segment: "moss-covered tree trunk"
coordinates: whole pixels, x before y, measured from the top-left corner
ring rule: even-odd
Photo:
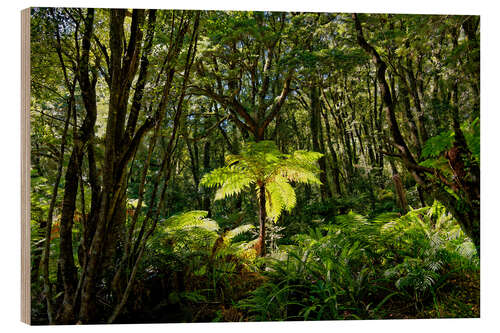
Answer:
[[[133,10],[129,40],[125,50],[124,44],[124,20],[127,10],[117,9],[110,10],[110,47],[111,53],[109,65],[109,109],[106,127],[105,154],[102,172],[103,176],[103,189],[102,200],[96,220],[95,231],[88,252],[82,285],[79,319],[82,323],[88,323],[93,321],[95,309],[96,285],[104,270],[111,262],[118,240],[122,234],[117,231],[122,230],[125,222],[125,207],[126,197],[125,193],[128,171],[128,165],[143,136],[155,125],[153,119],[148,119],[136,131],[138,114],[141,108],[141,104],[148,64],[147,59],[149,53],[150,45],[146,48],[139,63],[138,59],[142,49],[143,26],[145,14],[145,10]],[[141,68],[127,122],[127,107],[133,79],[141,63]]]
[[[78,59],[80,70],[78,78],[86,111],[86,116],[81,127],[75,135],[75,140],[69,163],[66,171],[65,180],[65,186],[60,226],[60,254],[59,259],[64,290],[63,304],[58,313],[57,322],[67,324],[74,322],[74,301],[77,284],[77,273],[75,263],[74,264],[72,233],[74,213],[75,211],[80,169],[81,167],[86,145],[93,135],[94,127],[96,121],[97,113],[95,88],[96,84],[96,77],[90,78],[89,64],[90,50],[90,41],[93,33],[94,13],[94,9],[88,9],[86,18],[84,19],[85,29],[82,41],[82,50],[81,57]]]

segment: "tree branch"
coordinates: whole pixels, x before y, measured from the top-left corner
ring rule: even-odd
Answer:
[[[285,101],[287,96],[290,91],[290,86],[293,76],[293,71],[290,71],[287,76],[284,83],[280,96],[278,96],[274,103],[270,112],[265,119],[262,125],[259,129],[259,136],[263,135],[264,130],[277,115],[280,111]]]

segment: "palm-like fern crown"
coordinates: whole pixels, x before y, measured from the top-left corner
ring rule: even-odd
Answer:
[[[208,187],[219,187],[215,196],[215,200],[238,194],[243,190],[253,186],[266,185],[266,209],[268,217],[274,221],[278,218],[283,210],[291,211],[296,203],[296,196],[290,182],[313,184],[322,184],[317,177],[319,170],[316,162],[323,155],[319,153],[298,150],[290,154],[281,153],[273,141],[247,142],[239,155],[230,155],[226,157],[226,166],[212,171],[202,178],[201,185]]]

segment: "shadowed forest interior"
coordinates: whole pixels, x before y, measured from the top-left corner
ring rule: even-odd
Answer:
[[[480,16],[159,10],[125,9],[31,8],[31,315],[33,324],[189,322],[479,317],[480,181]]]

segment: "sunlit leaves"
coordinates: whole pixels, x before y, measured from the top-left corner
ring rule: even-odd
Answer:
[[[219,228],[218,224],[213,220],[206,217],[208,213],[207,211],[202,211],[195,210],[173,216],[164,221],[164,224],[168,231],[171,231],[180,229],[184,230],[194,228],[199,228],[204,229],[208,231],[217,231]]]
[[[280,152],[273,141],[262,141],[257,143],[252,141],[244,145],[241,155],[230,155],[225,158],[227,166],[213,170],[202,178],[201,185],[208,187],[218,187],[214,200],[222,199],[238,194],[242,191],[256,185],[266,185],[266,209],[269,219],[275,221],[280,215],[283,210],[291,211],[296,203],[295,191],[289,182],[313,184],[322,184],[317,177],[318,172],[317,161],[322,155],[316,152],[296,151],[291,154],[284,154]]]
[[[275,177],[273,182],[268,183],[266,187],[266,210],[269,218],[274,221],[278,218],[283,210],[290,212],[295,206],[296,202],[296,197],[295,192],[291,185],[288,182],[286,178],[280,177]]]
[[[422,150],[422,157],[427,159],[420,163],[420,165],[427,167],[435,168],[446,171],[448,162],[444,157],[443,153],[448,150],[453,146],[455,139],[455,132],[451,131],[445,131],[427,140]],[[473,158],[476,162],[480,162],[480,131],[479,118],[476,118],[473,122],[462,124],[461,129],[464,134],[468,148],[471,152]]]
[[[228,168],[227,167],[224,181],[221,186],[217,191],[215,196],[215,200],[223,199],[230,196],[239,194],[243,190],[247,187],[254,182],[254,179],[249,175],[244,172],[238,172],[238,168],[232,166]]]
[[[474,159],[478,162],[480,162],[480,121],[477,117],[472,123],[463,125],[462,129],[467,142],[468,147],[470,150]]]
[[[237,236],[245,233],[255,228],[253,225],[249,224],[246,224],[239,226],[225,233],[224,237],[226,241],[230,241],[231,240]]]

